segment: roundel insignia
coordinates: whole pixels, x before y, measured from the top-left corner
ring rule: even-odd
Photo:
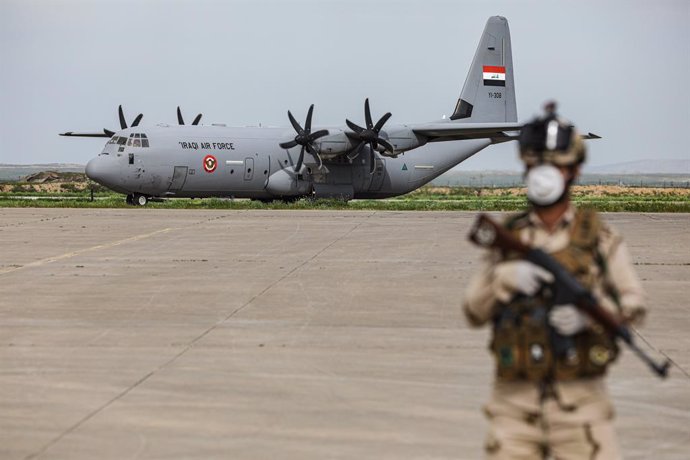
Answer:
[[[211,173],[215,171],[217,167],[217,161],[215,157],[211,155],[206,155],[203,161],[203,165],[204,169],[206,172]]]

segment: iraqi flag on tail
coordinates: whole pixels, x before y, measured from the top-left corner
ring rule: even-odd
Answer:
[[[506,76],[505,71],[505,67],[501,66],[483,66],[483,82],[485,86],[505,86],[505,80]]]

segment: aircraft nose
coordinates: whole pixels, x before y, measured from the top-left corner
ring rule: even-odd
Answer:
[[[85,169],[86,175],[92,180],[106,186],[113,186],[117,180],[117,174],[116,165],[104,158],[100,157],[96,157],[88,162]]]

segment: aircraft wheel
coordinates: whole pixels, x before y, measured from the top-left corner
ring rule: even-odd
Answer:
[[[144,206],[148,203],[148,199],[145,195],[135,194],[133,198],[134,204],[138,206]]]
[[[132,194],[128,194],[126,197],[126,203],[130,205],[134,205],[134,198]]]

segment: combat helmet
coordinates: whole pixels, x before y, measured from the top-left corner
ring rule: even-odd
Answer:
[[[520,157],[527,167],[546,163],[561,166],[578,165],[584,162],[586,158],[586,149],[581,137],[572,123],[558,116],[555,112],[556,106],[555,102],[550,102],[545,105],[545,115],[534,119],[523,127],[519,138],[520,152]]]

